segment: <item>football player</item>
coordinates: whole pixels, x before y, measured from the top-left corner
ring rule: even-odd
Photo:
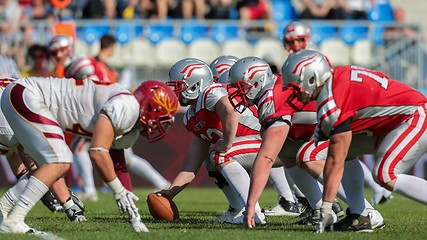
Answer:
[[[262,144],[254,163],[251,179],[256,179],[256,181],[252,180],[245,214],[245,224],[249,227],[255,227],[253,219],[254,204],[259,199],[268,177],[268,172],[271,168],[273,159],[279,156],[288,173],[307,198],[315,214],[313,220],[319,220],[321,201],[321,190],[315,178],[320,181],[322,177],[320,174],[323,167],[322,161],[315,161],[301,164],[301,167],[296,166],[296,159],[297,153],[301,146],[310,139],[313,134],[316,122],[315,102],[304,104],[295,99],[292,89],[286,89],[282,92],[282,84],[281,75],[273,75],[268,63],[258,57],[247,57],[238,60],[230,69],[228,86],[230,90],[229,98],[237,111],[257,104],[259,120],[263,127],[263,133]],[[347,202],[349,196],[341,189],[340,198]],[[378,215],[380,214],[369,205],[372,211]],[[382,217],[378,216],[378,221],[382,221]],[[335,213],[332,214],[336,220]]]
[[[154,185],[158,190],[169,186],[170,184],[148,161],[134,154],[132,148],[125,149],[125,163],[115,163],[116,170],[119,177],[119,180],[121,174],[129,175],[127,172],[122,172],[123,167],[122,165],[126,164],[127,168],[132,172],[143,178]],[[105,83],[115,82],[110,79],[104,70],[103,72],[103,67],[99,68],[99,62],[93,58],[81,57],[71,61],[71,62],[65,69],[65,77],[68,77],[78,79],[90,78]],[[74,153],[78,158],[77,165],[81,171],[85,188],[85,194],[82,195],[82,200],[93,198],[96,194],[93,178],[92,167],[87,151],[89,147],[88,142],[81,138],[74,139],[72,146],[76,146]]]
[[[295,196],[291,190],[283,167],[276,167],[271,169],[269,178],[270,182],[279,195],[278,197],[279,203],[270,210],[264,209],[265,215],[270,216],[295,216],[299,215],[299,210],[298,206],[295,201]],[[227,84],[229,70],[234,63],[238,60],[238,58],[230,55],[224,55],[214,59],[210,65],[214,78],[214,81],[220,83]],[[250,111],[257,113],[256,105],[251,107],[254,108]],[[296,188],[295,184],[292,183],[291,185]],[[295,190],[299,192],[299,188]]]
[[[411,199],[427,204],[427,180],[405,174],[427,150],[427,140],[426,97],[414,89],[398,81],[391,79],[384,73],[355,66],[343,66],[332,69],[326,57],[317,51],[305,50],[290,56],[286,61],[282,69],[284,87],[293,89],[296,97],[300,101],[306,103],[317,101],[317,116],[318,122],[315,130],[313,146],[321,146],[324,140],[330,140],[328,150],[322,152],[324,156],[311,156],[310,160],[320,158],[326,159],[324,170],[324,184],[323,201],[321,211],[321,219],[317,226],[317,231],[322,232],[333,224],[330,217],[331,203],[337,193],[338,184],[341,180],[346,193],[353,193],[352,201],[348,201],[349,211],[347,217],[333,226],[333,230],[352,231],[367,231],[371,228],[370,215],[366,210],[366,203],[363,199],[363,173],[357,165],[348,165],[348,159],[363,154],[376,154],[376,162],[373,173],[378,183],[389,190],[399,193]]]
[[[90,154],[93,162],[102,179],[111,190],[121,213],[128,213],[132,227],[136,232],[147,232],[148,230],[141,219],[134,201],[139,199],[132,193],[132,189],[126,189],[115,173],[112,159],[117,158],[124,159],[124,149],[133,145],[140,134],[151,140],[158,140],[166,135],[166,130],[173,124],[178,105],[178,101],[175,94],[170,88],[160,81],[145,81],[132,94],[118,84],[106,84],[89,79],[78,80],[69,78],[43,78],[32,77],[18,79],[7,86],[2,94],[1,107],[4,114],[14,132],[14,136],[36,162],[39,167],[29,179],[24,190],[18,200],[0,225],[0,231],[8,233],[32,233],[38,235],[45,234],[28,226],[24,221],[28,213],[46,192],[53,183],[67,172],[73,160],[72,154],[64,139],[64,132],[91,138]]]
[[[232,208],[229,212],[215,221],[230,223],[242,223],[244,207],[247,197],[249,185],[249,175],[244,167],[250,168],[261,141],[259,133],[259,125],[255,116],[249,109],[241,116],[235,112],[227,97],[227,91],[224,85],[217,83],[213,84],[213,75],[208,65],[199,59],[189,58],[178,61],[171,67],[169,74],[169,80],[167,84],[173,88],[177,95],[182,106],[189,106],[184,118],[184,123],[188,131],[194,134],[187,157],[180,172],[173,181],[170,188],[159,193],[173,198],[189,184],[195,177],[207,154],[209,153],[209,161],[206,165],[214,167],[208,168],[210,177],[215,177],[218,185],[224,192]],[[255,220],[259,224],[266,224],[266,219],[257,202],[255,208]],[[232,192],[227,195],[226,191]]]
[[[307,25],[299,21],[292,21],[285,27],[284,31],[284,35],[282,41],[286,51],[290,54],[306,49],[310,49],[310,27]],[[365,182],[374,192],[371,202],[374,205],[379,204],[381,200],[384,202],[388,200],[392,197],[391,192],[382,187],[374,181],[371,172],[364,162],[361,160],[361,165],[363,169],[365,178]]]

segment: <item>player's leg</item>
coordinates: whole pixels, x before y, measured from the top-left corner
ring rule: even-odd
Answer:
[[[19,142],[37,163],[39,167],[29,179],[24,190],[16,203],[0,226],[0,230],[4,232],[17,233],[37,233],[37,231],[29,227],[24,221],[28,213],[49,189],[55,181],[64,175],[69,168],[72,161],[72,154],[64,140],[64,135],[62,130],[52,115],[48,110],[49,108],[38,101],[40,97],[29,91],[20,85],[13,85],[13,87],[6,89],[3,94],[1,104],[2,111],[15,133],[15,136]]]
[[[392,192],[384,188],[377,183],[376,183],[374,179],[373,180],[372,172],[364,162],[359,159],[360,161],[361,166],[363,170],[364,176],[365,185],[368,185],[373,191],[373,195],[371,201],[371,205],[376,205],[384,202],[388,200],[392,197]]]
[[[213,162],[209,159],[209,155],[204,162],[206,168],[208,172],[209,177],[211,177],[215,183],[225,196],[228,202],[229,206],[226,212],[220,216],[209,219],[213,222],[218,222],[222,223],[227,222],[231,222],[234,217],[240,213],[244,211],[245,206],[243,201],[240,199],[239,195],[229,183],[221,173],[221,172],[217,170]]]
[[[270,210],[265,210],[265,214],[268,216],[297,216],[300,214],[295,198],[294,194],[292,192],[289,184],[286,177],[284,167],[273,167],[270,171],[269,180],[270,184],[271,184],[278,194],[279,203],[274,207]]]
[[[402,123],[396,128],[387,134],[379,146],[377,154],[377,161],[374,170],[374,175],[380,184],[386,188],[416,201],[427,204],[427,181],[421,178],[405,174],[420,158],[427,150],[427,123],[426,110],[421,106],[410,120]]]
[[[87,200],[90,201],[98,201],[98,198],[95,185],[92,163],[89,154],[88,150],[90,144],[87,139],[84,139],[79,137],[75,137],[74,141],[78,141],[75,145],[73,159],[74,164],[77,168],[79,172],[83,182],[83,192],[75,194],[83,201]]]
[[[163,177],[148,161],[141,157],[137,155],[133,152],[132,148],[125,149],[125,157],[127,166],[130,171],[153,185],[157,189],[166,189],[170,186],[170,182]]]
[[[210,157],[217,167],[218,171],[220,171],[227,181],[233,188],[238,193],[239,197],[246,207],[249,189],[250,178],[245,168],[242,166],[254,161],[255,158],[261,143],[261,140],[259,136],[247,136],[245,137],[237,137],[231,148],[225,153],[221,153],[212,151]],[[265,216],[262,212],[258,202],[255,207],[255,221],[259,224],[266,224]],[[243,214],[240,214],[235,217],[231,223],[243,223]]]

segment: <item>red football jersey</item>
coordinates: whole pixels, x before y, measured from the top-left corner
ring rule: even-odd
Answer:
[[[301,140],[308,141],[313,134],[317,122],[316,115],[316,103],[312,102],[306,105],[303,104],[295,98],[292,89],[288,89],[282,90],[282,80],[281,75],[275,75],[278,77],[271,86],[267,86],[260,95],[260,99],[258,102],[258,113],[260,122],[264,128],[269,125],[269,121],[277,118],[281,118],[292,123],[288,137],[294,140]]]
[[[332,129],[340,124],[349,118],[352,118],[351,125],[351,130],[355,133],[361,133],[377,135],[383,134],[391,130],[397,125],[411,116],[419,106],[427,103],[426,97],[416,90],[398,81],[390,79],[385,73],[353,66],[342,66],[334,69],[334,73],[333,78],[328,81],[321,91],[317,100],[317,108],[319,127],[328,137]]]
[[[194,135],[199,137],[214,144],[222,137],[222,124],[219,117],[215,111],[216,103],[223,97],[228,95],[226,87],[222,84],[216,83],[206,88],[198,98],[196,108],[190,107],[187,111],[184,117],[184,123],[188,131],[192,132]],[[236,135],[236,137],[259,134],[260,127],[258,120],[250,109],[246,109],[245,112],[239,115],[239,124]]]

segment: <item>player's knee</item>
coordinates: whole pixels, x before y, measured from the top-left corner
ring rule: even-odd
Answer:
[[[223,175],[218,171],[209,171],[208,173],[209,177],[214,178],[215,178],[215,183],[218,187],[218,188],[222,189],[224,186],[228,186],[229,184]]]

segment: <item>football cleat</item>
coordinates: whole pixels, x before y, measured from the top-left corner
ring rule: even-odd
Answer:
[[[7,233],[26,234],[38,236],[42,236],[46,235],[46,233],[42,231],[37,230],[30,227],[22,221],[11,221],[7,219],[4,219],[4,220],[0,226],[0,232],[3,233]]]
[[[392,192],[387,190],[387,189],[382,188],[382,190],[378,192],[375,192],[371,200],[371,204],[374,205],[372,206],[384,203],[392,199],[393,198],[392,193]]]
[[[344,231],[365,232],[372,232],[373,230],[372,231],[371,219],[367,216],[363,216],[359,214],[353,214],[349,213],[345,218],[334,224],[333,225],[333,231]]]
[[[315,210],[307,211],[305,212],[300,215],[300,220],[299,220],[294,224],[301,225],[308,225],[306,226],[317,225],[321,220],[321,213],[320,209],[313,209]],[[332,210],[332,215],[334,223],[338,221],[338,218],[336,214]]]
[[[333,201],[332,208],[332,209],[338,218],[339,217],[344,216],[345,214],[344,210],[340,203],[336,199]]]
[[[285,198],[281,197],[277,206],[276,206],[270,210],[265,210],[264,212],[266,216],[299,216],[300,214],[300,212],[296,203],[288,201]]]
[[[311,207],[310,207],[304,212],[300,214],[300,220],[299,220],[294,224],[301,225],[308,225],[306,226],[316,225],[320,220],[320,210],[318,209],[311,209]]]
[[[371,221],[371,226],[373,230],[377,229],[381,229],[385,227],[385,221],[379,211],[378,211],[374,209],[369,209],[368,217]]]
[[[311,207],[308,201],[305,197],[296,197],[298,201],[298,207],[300,212],[303,213],[308,209],[311,211]]]
[[[61,212],[63,211],[63,207],[61,205],[55,197],[50,190],[48,191],[47,191],[45,195],[41,198],[42,203],[51,211],[54,212]]]
[[[244,209],[241,209],[240,211],[233,208],[234,207],[229,206],[229,208],[223,215],[210,219],[211,222],[217,222],[222,223],[231,222],[233,218],[237,217],[242,215],[244,211]]]
[[[265,214],[260,211],[255,211],[255,215],[254,217],[256,225],[263,225],[267,224],[267,220]],[[236,216],[229,221],[224,222],[224,223],[237,224],[243,224],[244,220],[244,211],[242,211],[241,214],[236,215]]]

